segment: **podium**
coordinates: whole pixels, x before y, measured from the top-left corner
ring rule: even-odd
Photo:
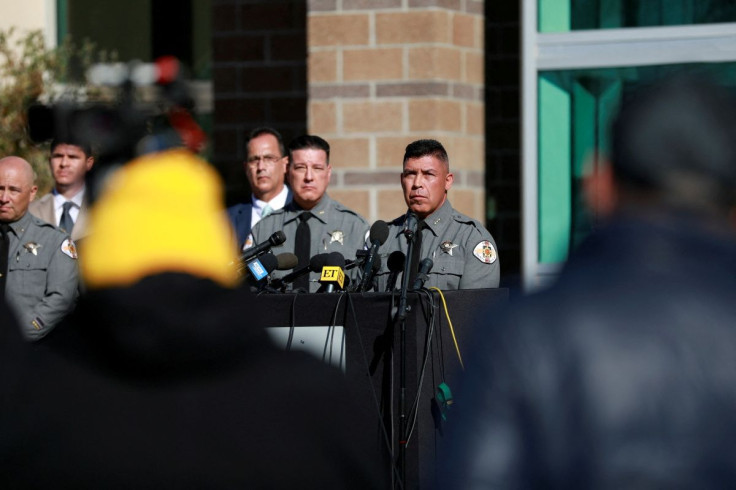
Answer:
[[[393,296],[389,293],[334,293],[330,294],[275,294],[259,296],[257,303],[262,326],[280,331],[277,344],[281,344],[292,326],[292,349],[302,348],[302,343],[311,343],[308,349],[329,363],[342,367],[355,396],[376,422],[375,430],[376,440],[395,459],[398,454],[399,402],[399,325],[394,320],[398,295]],[[443,398],[459,385],[462,375],[461,355],[470,351],[474,330],[493,328],[495,310],[508,302],[508,289],[482,289],[477,290],[443,291],[444,301],[437,291],[409,293],[408,300],[410,310],[406,320],[406,393],[407,419],[410,430],[406,448],[406,476],[405,489],[428,488],[433,486],[437,457],[436,450],[441,445],[446,423],[452,422],[452,406],[443,403]],[[454,331],[453,335],[445,313],[445,303]],[[441,387],[442,382],[450,391]],[[298,333],[305,328],[305,334]]]

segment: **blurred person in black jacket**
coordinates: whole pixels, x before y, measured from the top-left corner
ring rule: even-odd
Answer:
[[[506,320],[486,333],[467,370],[468,382],[457,396],[451,417],[459,422],[441,474],[445,488],[553,488],[578,489],[730,488],[736,481],[736,291],[736,242],[732,222],[736,193],[736,104],[730,91],[709,81],[677,76],[626,99],[612,126],[611,164],[599,169],[588,180],[589,201],[605,222],[572,255],[553,287],[512,304]]]
[[[0,368],[4,374],[0,383],[0,486],[4,488],[340,488],[384,488],[387,473],[373,433],[369,435],[363,413],[352,400],[341,373],[306,354],[282,351],[272,346],[258,320],[255,298],[242,288],[236,288],[237,274],[231,266],[232,234],[222,208],[222,189],[213,169],[185,150],[171,150],[139,158],[119,169],[91,211],[90,232],[81,269],[88,289],[77,309],[41,346],[26,347],[3,317]]]

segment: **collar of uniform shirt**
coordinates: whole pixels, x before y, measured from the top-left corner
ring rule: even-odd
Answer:
[[[8,223],[9,229],[12,233],[14,235],[19,237],[23,230],[28,227],[28,223],[31,218],[31,214],[28,210],[20,219],[14,222]]]
[[[311,219],[317,219],[326,225],[329,212],[329,203],[331,202],[331,198],[325,193],[320,200],[318,204],[308,211],[312,212],[313,218]],[[296,213],[296,215],[290,218],[287,222],[292,221],[297,219],[299,214],[303,211],[307,211],[298,206],[293,200],[288,206],[289,210]]]
[[[446,199],[442,206],[436,210],[430,215],[423,220],[425,224],[425,228],[429,229],[436,237],[441,235],[441,230],[448,225],[452,217],[452,211],[453,209],[448,199]]]

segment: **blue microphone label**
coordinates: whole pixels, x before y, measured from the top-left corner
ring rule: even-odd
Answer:
[[[268,273],[259,260],[255,259],[248,263],[247,265],[251,273],[256,280],[259,281],[264,278],[268,275]]]

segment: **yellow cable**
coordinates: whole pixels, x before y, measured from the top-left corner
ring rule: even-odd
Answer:
[[[459,348],[455,333],[449,314],[444,296],[442,292],[438,287],[432,287],[428,289],[435,290],[438,292],[442,301],[444,309],[452,336],[457,354],[462,368],[464,371],[464,365],[461,354]]]

